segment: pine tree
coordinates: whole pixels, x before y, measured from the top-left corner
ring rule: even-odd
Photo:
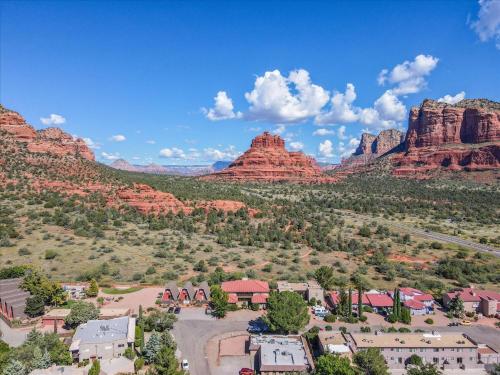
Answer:
[[[358,302],[357,300],[358,306],[358,316],[360,319],[363,315],[363,311],[362,296],[362,289],[360,286],[358,289]]]
[[[45,369],[51,366],[51,359],[49,354],[46,349],[42,354],[40,347],[36,346],[35,347],[33,351],[33,359],[31,363],[31,367],[34,369]]]
[[[352,316],[352,290],[353,289],[349,288],[348,295],[348,307],[347,316],[350,317]]]
[[[96,297],[98,294],[99,288],[98,290],[98,285],[95,279],[91,279],[89,287],[86,291],[86,295],[89,297]]]
[[[141,322],[143,321],[143,310],[142,305],[139,305],[139,308],[138,321]]]
[[[88,373],[88,375],[99,375],[100,373],[100,364],[99,360],[94,360],[90,369]]]
[[[26,375],[28,372],[26,368],[23,363],[17,360],[12,360],[3,368],[2,375]]]
[[[161,342],[160,337],[155,331],[151,336],[144,348],[144,350],[142,353],[147,363],[150,364],[154,362],[156,357],[159,352],[161,348]]]

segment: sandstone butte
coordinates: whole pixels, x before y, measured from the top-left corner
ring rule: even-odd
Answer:
[[[500,103],[482,99],[467,99],[452,105],[431,100],[425,100],[420,107],[412,108],[409,115],[409,125],[404,144],[405,152],[397,154],[393,160],[396,166],[392,173],[399,175],[404,175],[441,168],[453,170],[478,171],[500,169]]]
[[[35,153],[48,153],[61,156],[66,155],[79,156],[88,160],[95,160],[94,154],[81,138],[75,138],[68,134],[57,128],[49,128],[37,131],[30,125],[26,123],[24,119],[19,113],[7,110],[2,106],[0,106],[0,129],[5,131],[13,136],[17,141],[26,143],[29,151]]]
[[[99,170],[94,162],[94,154],[81,139],[73,137],[57,128],[49,128],[37,131],[30,125],[26,123],[24,119],[19,113],[8,110],[0,105],[0,131],[3,131],[8,144],[24,144],[32,154],[23,154],[19,152],[20,147],[10,147],[6,157],[0,159],[0,186],[10,183],[17,184],[16,180],[6,178],[2,168],[9,162],[20,159],[31,166],[50,169],[50,174],[59,176],[57,180],[49,180],[40,176],[24,172],[24,177],[30,181],[29,187],[35,191],[40,192],[44,190],[59,192],[68,196],[73,195],[84,197],[92,193],[101,193],[107,200],[107,206],[119,208],[123,205],[127,205],[136,209],[143,214],[166,214],[171,211],[175,214],[182,212],[189,215],[195,208],[201,208],[208,212],[210,210],[221,210],[225,212],[235,212],[241,209],[247,209],[250,215],[254,215],[259,211],[247,207],[243,202],[227,200],[223,200],[192,202],[182,202],[171,193],[158,191],[145,184],[134,184],[133,186],[104,184],[100,182]],[[75,177],[81,180],[77,183],[69,181]],[[52,158],[50,163],[44,154],[50,154]],[[10,151],[18,154],[11,157]],[[77,162],[87,160],[87,163]]]
[[[283,181],[305,183],[312,183],[335,182],[334,178],[324,175],[314,159],[301,152],[290,152],[285,149],[285,142],[279,135],[273,135],[268,132],[264,133],[254,138],[249,149],[226,168],[220,171],[200,178],[207,180],[214,180],[218,179],[236,181],[254,181],[273,182]]]

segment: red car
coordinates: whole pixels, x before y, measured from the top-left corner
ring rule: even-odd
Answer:
[[[254,371],[252,369],[248,368],[242,368],[241,370],[240,368],[239,375],[254,375]]]

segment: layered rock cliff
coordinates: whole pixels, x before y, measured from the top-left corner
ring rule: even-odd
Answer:
[[[0,105],[0,129],[10,134],[16,140],[20,142],[26,143],[28,151],[35,153],[49,153],[60,156],[68,155],[83,158],[89,160],[95,160],[94,154],[82,139],[73,137],[58,128],[49,128],[36,131],[31,125],[27,124],[24,118],[17,112],[11,111]]]
[[[441,168],[453,170],[486,170],[500,168],[500,103],[482,99],[468,99],[452,105],[431,100],[425,100],[420,107],[415,107],[410,111],[408,132],[405,141],[405,153],[398,155],[394,158],[397,167],[393,173],[401,175]]]
[[[358,147],[355,152],[355,155],[366,155],[371,154],[382,155],[386,153],[394,150],[399,147],[404,140],[404,133],[396,129],[388,129],[380,132],[377,136],[367,133],[363,133],[361,137],[360,143]]]
[[[252,140],[250,148],[225,169],[219,172],[203,177],[206,179],[214,179],[218,178],[244,181],[248,180],[259,181],[287,181],[308,182],[319,181],[324,177],[320,168],[312,157],[307,156],[301,152],[290,152],[285,149],[285,141],[279,136],[265,132]]]

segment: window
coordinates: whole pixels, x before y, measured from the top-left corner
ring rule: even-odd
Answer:
[[[439,362],[439,358],[437,357],[433,357],[433,362],[434,364],[438,364]]]
[[[457,362],[458,364],[462,364],[463,362],[463,361],[462,357],[457,357]]]
[[[438,348],[434,348],[433,350],[434,352],[438,352],[440,350]]]
[[[118,344],[118,347],[121,348],[125,346],[124,344]]]
[[[404,363],[403,362],[401,357],[398,357],[398,363],[400,364]]]

